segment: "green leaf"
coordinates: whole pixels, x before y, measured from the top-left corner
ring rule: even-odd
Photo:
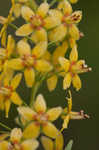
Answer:
[[[65,150],[71,150],[72,149],[73,141],[74,140],[70,140],[66,147],[65,146]]]

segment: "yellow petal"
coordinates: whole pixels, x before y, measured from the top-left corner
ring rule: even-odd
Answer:
[[[53,53],[52,58],[54,64],[57,64],[58,62],[59,57],[64,57],[66,53],[68,48],[68,44],[67,41],[64,41],[61,46],[58,46]]]
[[[33,118],[36,114],[36,112],[31,109],[32,108],[21,106],[23,107],[18,107],[18,109],[17,109],[20,115],[27,120],[29,121],[34,119]]]
[[[61,20],[59,21],[61,21],[63,16],[62,12],[56,9],[50,9],[49,11],[49,15],[52,17],[56,17]]]
[[[33,31],[33,29],[30,23],[26,24],[25,24],[21,26],[21,27],[17,29],[16,34],[18,36],[26,36],[30,35]]]
[[[6,141],[1,141],[0,144],[0,150],[8,150],[9,143]]]
[[[21,105],[22,104],[22,100],[16,92],[12,92],[11,99],[12,102],[17,105]]]
[[[7,47],[7,53],[8,57],[10,57],[14,50],[15,46],[15,42],[11,35],[8,36]]]
[[[48,122],[47,121],[46,125],[43,125],[42,130],[43,133],[47,136],[52,138],[56,138],[58,134],[59,131],[58,130],[52,123]]]
[[[8,114],[10,109],[11,103],[12,102],[8,99],[6,99],[5,104],[5,106],[6,118],[8,118]]]
[[[31,55],[31,49],[29,44],[23,40],[20,40],[17,44],[17,51],[20,56],[27,55]]]
[[[14,72],[13,70],[7,67],[7,69],[2,73],[4,73],[4,77],[3,78],[5,79],[3,79],[5,87],[6,85],[7,87],[12,79]]]
[[[27,126],[23,132],[23,137],[27,139],[32,138],[37,138],[39,136],[40,132],[40,127],[37,123],[36,125],[36,122],[33,122],[31,123]]]
[[[43,18],[45,17],[49,9],[49,4],[47,2],[43,2],[45,3],[42,3],[39,7],[37,11],[37,14]]]
[[[24,75],[27,87],[32,87],[34,83],[35,79],[35,71],[31,68],[27,68],[26,70],[25,68]]]
[[[69,121],[70,119],[70,115],[67,115],[64,120],[62,127],[62,130],[68,128]]]
[[[35,104],[34,102],[34,107],[37,113],[38,112],[45,112],[46,110],[46,105],[45,100],[43,96],[44,95],[39,94],[36,99]]]
[[[59,132],[56,138],[55,143],[56,147],[54,148],[57,150],[63,150],[63,146],[64,142],[62,133],[60,132]]]
[[[1,41],[1,45],[4,47],[6,47],[6,43],[7,35],[7,31],[4,31],[2,35]]]
[[[37,148],[39,145],[38,141],[34,139],[30,139],[28,140],[24,140],[26,141],[22,142],[21,146],[23,150],[33,150],[37,149]]]
[[[64,78],[63,83],[63,89],[65,90],[70,87],[72,79],[72,77],[70,73],[67,73]]]
[[[59,25],[60,25],[60,19],[57,17],[55,17],[49,16],[45,18],[44,21],[44,27],[47,29],[51,29]]]
[[[22,78],[22,74],[20,73],[16,75],[11,81],[11,87],[14,89],[16,89],[18,86]]]
[[[62,41],[66,35],[67,33],[67,27],[62,24],[60,25],[51,31],[50,31],[48,36],[50,41]]]
[[[60,115],[62,112],[62,108],[61,107],[57,107],[55,108],[49,109],[46,114],[48,115],[48,120],[53,121],[57,119]]]
[[[75,90],[79,91],[82,85],[80,78],[77,74],[75,75],[74,76],[72,80],[73,86],[77,89]]]
[[[71,0],[69,1],[73,4],[78,2],[78,0]]]
[[[22,70],[24,68],[22,62],[23,61],[19,58],[15,58],[17,59],[12,59],[8,61],[8,67],[14,70]]]
[[[33,49],[32,51],[32,55],[37,56],[35,57],[39,58],[44,55],[45,52],[47,48],[47,42],[43,41],[45,42],[41,42],[36,45]]]
[[[0,94],[0,110],[4,110],[4,106],[5,108],[4,104],[4,100],[5,100],[3,95]]]
[[[69,70],[70,66],[70,61],[67,59],[63,57],[59,57],[59,62],[61,66],[64,70],[66,72]]]
[[[49,91],[53,91],[56,87],[58,79],[59,78],[55,75],[54,75],[48,79],[47,80],[47,84]]]
[[[54,150],[54,145],[53,141],[49,138],[44,136],[41,137],[41,142],[45,150]]]
[[[17,17],[18,18],[21,14],[21,4],[17,3],[16,2],[14,9],[13,14],[14,12],[15,17]]]
[[[74,62],[78,60],[78,55],[77,46],[75,45],[72,49],[72,50],[69,57],[71,62]]]
[[[58,5],[58,9],[63,11],[64,14],[71,14],[72,12],[72,8],[71,4],[67,1],[61,1]]]
[[[79,40],[80,36],[80,32],[77,26],[76,25],[72,25],[69,29],[69,34],[73,39],[78,40]]]
[[[45,29],[41,28],[39,29],[41,30],[37,30],[32,34],[31,39],[36,43],[40,42],[47,41],[47,33]]]
[[[14,142],[12,143],[16,142],[20,142],[20,141],[22,137],[22,133],[21,129],[17,128],[14,128],[11,132],[10,138],[11,142]]]
[[[51,61],[51,54],[47,49],[46,52],[44,54],[42,58],[48,61]]]
[[[23,6],[21,10],[22,17],[27,21],[30,21],[31,17],[35,15],[34,14],[33,10],[26,6]]]
[[[48,62],[46,60],[40,59],[41,60],[37,60],[35,68],[39,71],[44,73],[47,72],[51,71],[53,68],[53,66]]]

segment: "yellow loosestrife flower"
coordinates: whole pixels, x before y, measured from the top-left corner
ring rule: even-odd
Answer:
[[[55,140],[56,141],[52,141],[50,138],[43,136],[41,138],[41,142],[45,150],[63,150],[63,145],[64,143],[63,136],[60,131],[57,135],[57,136]]]
[[[73,120],[77,119],[75,120],[79,120],[89,118],[89,117],[86,113],[85,115],[83,110],[79,111],[81,112],[76,112],[72,111],[72,98],[71,91],[69,91],[69,98],[67,97],[68,104],[68,108],[66,108],[65,107],[64,112],[66,114],[62,115],[62,119],[64,120],[61,131],[62,131],[66,128],[68,127],[69,121],[72,119]]]
[[[13,79],[12,76],[8,71],[8,75],[5,75],[8,77],[5,77],[3,81],[0,81],[0,109],[4,109],[6,113],[6,117],[8,117],[8,113],[10,109],[11,103],[13,103],[17,105],[21,105],[22,103],[22,101],[20,97],[16,92],[17,91],[15,91],[19,84],[21,80],[22,76],[22,75],[21,73],[17,74]]]
[[[22,106],[18,108],[18,111],[20,115],[21,116],[26,120],[28,124],[27,125],[24,130],[23,133],[24,138],[35,138],[39,136],[40,132],[44,133],[45,135],[50,137],[52,138],[56,138],[57,135],[59,131],[58,130],[51,122],[52,122],[58,118],[62,112],[62,108],[61,107],[57,107],[47,110],[46,105],[44,98],[40,93],[37,97],[35,102],[34,103],[33,109],[30,109],[32,108]]]
[[[72,49],[72,50],[69,57],[70,60],[66,59],[67,58],[61,57],[59,58],[59,62],[61,66],[64,70],[65,72],[65,76],[63,82],[63,88],[66,89],[70,87],[71,83],[72,83],[74,87],[75,87],[77,91],[81,88],[81,81],[78,75],[78,74],[86,72],[91,71],[91,68],[88,68],[86,64],[85,66],[85,61],[83,60],[78,60],[78,55],[77,46],[75,45]]]
[[[54,9],[55,10],[50,10],[50,12],[48,12],[52,15],[50,16],[57,16],[58,20],[59,18],[61,22],[61,24],[51,31],[49,33],[49,40],[52,41],[61,41],[65,38],[68,37],[68,41],[69,39],[71,46],[72,44],[70,39],[74,39],[74,41],[78,40],[80,37],[80,33],[76,25],[77,24],[81,21],[82,16],[82,12],[80,11],[78,11],[72,12],[72,8],[71,4],[67,1],[62,1],[58,4],[58,8],[56,10]]]
[[[0,141],[0,150],[34,150],[38,148],[39,144],[37,140],[35,139],[31,139],[23,140],[22,137],[23,139],[23,134],[20,128],[14,128],[9,135],[9,137],[10,137],[8,141],[6,140],[4,140]]]
[[[19,57],[14,59],[9,60],[8,65],[9,68],[16,70],[22,70],[24,71],[24,75],[26,83],[26,84],[28,87],[32,87],[33,83],[34,85],[35,77],[35,69],[40,72],[44,73],[48,72],[53,69],[52,68],[51,64],[47,61],[43,59],[42,58],[42,57],[44,54],[46,50],[47,46],[47,42],[41,42],[39,43],[31,50],[30,46],[26,41],[22,40],[18,42],[17,47],[17,51],[19,55]]]

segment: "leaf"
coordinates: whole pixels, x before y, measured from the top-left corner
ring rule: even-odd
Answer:
[[[66,147],[65,146],[65,150],[71,150],[72,149],[73,141],[74,140],[70,140]]]

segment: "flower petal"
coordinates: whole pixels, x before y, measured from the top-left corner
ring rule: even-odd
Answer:
[[[16,34],[18,36],[27,36],[33,32],[33,29],[30,23],[26,24],[25,24],[21,26],[21,27],[17,29]]]
[[[24,71],[24,75],[27,87],[29,87],[29,88],[33,86],[35,79],[35,73],[34,69],[30,68],[26,68]]]
[[[23,132],[23,137],[27,139],[32,138],[37,138],[39,136],[40,132],[40,127],[37,123],[36,125],[36,122],[33,122],[31,123],[27,126]]]
[[[11,132],[10,138],[11,142],[14,142],[12,143],[16,142],[20,142],[20,141],[22,137],[22,133],[21,129],[17,128],[14,128]]]
[[[62,108],[60,107],[54,107],[56,108],[49,109],[46,114],[48,115],[48,119],[49,121],[53,121],[57,119],[60,115],[62,112]]]
[[[36,112],[30,108],[29,107],[19,106],[21,107],[17,107],[19,108],[17,109],[19,113],[24,119],[29,120],[27,121],[33,120],[33,116],[37,115],[36,114]]]
[[[18,18],[21,14],[21,4],[17,3],[16,2],[13,12],[16,18],[17,17]]]
[[[12,92],[11,99],[12,102],[17,105],[21,105],[22,104],[22,100],[16,92]]]
[[[54,75],[48,79],[47,80],[47,84],[49,91],[53,91],[56,87],[58,81],[58,77],[55,75]]]
[[[47,42],[45,40],[44,42],[40,42],[34,47],[32,51],[32,55],[36,56],[36,58],[39,58],[44,55],[45,52],[47,48]]]
[[[36,99],[36,100],[34,104],[34,109],[37,110],[35,111],[39,113],[40,112],[44,113],[46,110],[46,105],[45,100],[43,96],[44,95],[39,94]]]
[[[42,130],[43,133],[47,136],[52,138],[56,138],[58,134],[59,131],[58,130],[52,123],[48,122],[47,121],[46,125],[43,125]]]
[[[70,65],[70,61],[67,59],[63,57],[59,57],[59,62],[61,66],[64,70],[66,72],[68,72]]]
[[[56,17],[61,21],[63,16],[62,12],[56,9],[50,9],[49,12],[48,12],[51,17]]]
[[[67,33],[67,27],[62,24],[60,25],[51,31],[50,31],[48,36],[50,41],[62,41],[66,35]]]
[[[69,34],[73,39],[78,40],[79,40],[80,36],[80,32],[77,26],[76,25],[72,25],[69,29]]]
[[[8,150],[9,143],[6,141],[1,141],[0,144],[0,150]]]
[[[80,78],[77,74],[72,78],[73,87],[74,86],[75,87],[77,91],[79,91],[82,85]]]
[[[61,132],[60,131],[56,138],[55,143],[56,147],[54,148],[57,150],[63,150],[63,145],[64,143],[63,136]]]
[[[47,33],[45,29],[41,28],[39,29],[41,30],[35,30],[31,37],[32,40],[36,43],[44,41],[47,41]]]
[[[27,21],[30,21],[31,17],[35,15],[34,14],[33,10],[26,6],[23,6],[21,10],[22,17]]]
[[[71,62],[74,62],[78,60],[78,55],[77,46],[75,45],[72,49],[72,50],[69,57]]]
[[[37,60],[35,68],[39,71],[43,73],[44,73],[51,71],[53,68],[53,66],[47,61],[43,59],[39,59],[41,60]]]
[[[8,36],[7,47],[7,53],[8,57],[10,57],[15,47],[15,42],[11,35]]]
[[[13,69],[14,70],[22,70],[24,67],[22,61],[22,59],[18,58],[14,59],[9,60],[7,64],[9,68]]]
[[[34,139],[30,139],[28,140],[24,140],[26,141],[22,142],[21,146],[23,150],[33,150],[37,149],[37,148],[39,145],[38,141]]]
[[[53,141],[49,138],[44,136],[41,137],[41,142],[45,150],[54,150],[54,145]]]
[[[31,49],[29,44],[23,40],[20,40],[17,44],[17,51],[20,56],[27,55],[31,55]]]
[[[60,19],[57,17],[55,17],[49,16],[45,18],[44,21],[44,27],[47,29],[51,29],[59,25],[60,25]]]
[[[42,3],[39,7],[37,11],[37,14],[43,18],[45,17],[49,9],[49,4],[47,2],[43,2],[45,3]]]
[[[72,79],[71,73],[67,73],[64,78],[63,83],[63,89],[65,90],[70,87]]]
[[[5,104],[5,108],[6,118],[8,118],[8,114],[11,106],[11,101],[8,99],[6,99],[4,106]]]
[[[11,80],[11,87],[14,89],[16,89],[18,86],[22,78],[22,75],[23,74],[19,73]]]

